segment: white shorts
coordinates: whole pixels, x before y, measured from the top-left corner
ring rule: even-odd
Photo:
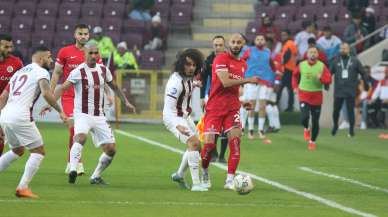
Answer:
[[[80,134],[88,134],[90,130],[92,135],[92,139],[94,144],[97,148],[104,144],[108,144],[115,143],[115,139],[111,128],[107,121],[106,117],[104,116],[94,116],[86,114],[81,113],[79,114],[74,114],[74,131],[75,135]]]
[[[168,130],[174,134],[174,136],[178,138],[178,140],[185,144],[187,144],[188,139],[192,137],[193,136],[197,136],[196,131],[196,126],[190,117],[185,118],[181,117],[173,117],[171,118],[164,118],[164,124]],[[188,136],[183,134],[175,128],[179,125],[183,126],[187,128],[189,132],[189,134]]]
[[[244,99],[247,100],[251,101],[256,100],[269,100],[270,98],[271,93],[273,92],[273,88],[268,87],[264,85],[249,84],[245,84],[244,87]]]
[[[1,127],[4,133],[5,137],[5,143],[8,143],[10,148],[12,149],[20,147],[25,147],[30,150],[39,147],[43,145],[43,142],[42,137],[38,129],[35,124],[35,122],[20,122],[18,123],[1,123]]]

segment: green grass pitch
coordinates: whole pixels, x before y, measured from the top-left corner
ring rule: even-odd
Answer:
[[[211,166],[210,171],[213,187],[208,193],[194,193],[180,189],[170,179],[170,174],[177,169],[180,159],[180,155],[135,139],[116,133],[117,146],[118,152],[112,164],[102,176],[110,185],[106,187],[92,186],[88,183],[88,177],[93,171],[101,152],[92,145],[90,137],[84,149],[83,154],[87,175],[78,178],[76,185],[69,185],[64,174],[68,134],[64,126],[57,124],[38,124],[46,145],[46,156],[41,167],[30,186],[42,198],[35,200],[17,199],[14,195],[16,186],[22,174],[28,155],[26,155],[0,175],[0,217],[119,217],[123,216],[140,217],[206,217],[237,217],[266,216],[289,217],[320,216],[324,217],[339,216],[357,216],[345,211],[338,209],[259,181],[255,181],[256,187],[252,193],[242,196],[222,188],[226,174],[224,170]],[[282,184],[301,191],[309,193],[358,211],[375,216],[388,216],[388,161],[388,142],[377,138],[379,131],[356,131],[356,138],[346,138],[346,132],[340,131],[336,137],[330,137],[328,129],[322,129],[317,145],[317,150],[313,152],[307,151],[307,144],[303,139],[302,128],[298,126],[286,126],[277,134],[269,134],[273,144],[265,145],[259,140],[249,141],[244,135],[241,148],[241,161],[239,169]],[[162,125],[122,124],[121,130],[183,150],[185,145],[179,143]],[[307,167],[314,170],[343,177],[380,188],[373,188],[303,171],[299,167]]]

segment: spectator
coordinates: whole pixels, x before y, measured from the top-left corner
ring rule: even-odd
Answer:
[[[151,26],[151,39],[144,47],[145,50],[158,50],[162,48],[163,42],[162,38],[163,38],[162,34],[163,28],[161,24],[161,18],[159,13],[156,14],[156,15],[152,17]]]
[[[368,7],[369,3],[369,0],[347,0],[347,7],[350,12],[351,12],[352,16],[360,16],[366,7]]]
[[[100,55],[104,63],[105,64],[115,50],[115,48],[111,38],[107,36],[103,36],[102,28],[99,26],[97,26],[93,28],[94,38],[91,40],[94,41],[98,44],[99,52],[100,50]]]
[[[373,93],[371,100],[376,104],[375,108],[378,110],[381,110],[382,112],[381,120],[383,121],[382,125],[385,129],[386,127],[386,122],[385,124],[388,107],[388,66],[385,71],[385,78],[379,82],[376,88]]]
[[[121,42],[117,44],[117,49],[114,53],[114,64],[117,69],[133,69],[138,70],[138,65],[135,57],[133,53],[128,50],[126,42]]]
[[[258,31],[258,34],[261,34],[268,38],[272,38],[278,41],[280,40],[280,34],[278,29],[274,26],[272,21],[270,17],[269,16],[266,16],[262,17],[262,24]]]
[[[131,19],[145,21],[151,21],[152,18],[151,17],[150,11],[153,6],[154,6],[155,2],[155,0],[131,0],[131,11],[129,14],[129,18]]]
[[[344,33],[344,38],[343,36],[344,41],[348,43],[350,45],[361,39],[368,34],[368,31],[362,26],[361,25],[361,20],[359,16],[354,16],[351,23],[345,28]],[[362,51],[364,47],[364,43],[360,43],[355,47],[357,52],[358,52]]]
[[[284,73],[282,77],[281,86],[278,93],[277,97],[277,101],[279,102],[281,98],[283,88],[286,87],[288,92],[288,106],[286,110],[287,112],[293,111],[294,101],[294,93],[293,91],[291,82],[292,78],[292,72],[295,70],[296,66],[298,50],[296,45],[292,39],[291,34],[289,30],[283,30],[281,33],[281,39],[282,43],[281,56],[282,62],[284,69]]]
[[[367,90],[369,89],[368,83],[366,81],[366,77],[363,66],[356,56],[350,56],[350,46],[346,42],[341,44],[340,51],[340,56],[336,58],[333,65],[332,64],[331,72],[333,75],[335,80],[334,85],[334,103],[333,120],[333,124],[332,135],[335,136],[337,132],[338,128],[338,123],[340,111],[343,104],[345,101],[347,109],[349,125],[349,132],[348,136],[353,138],[354,134],[355,114],[354,114],[356,91],[358,87],[359,79],[359,75],[361,76],[364,82],[364,89]]]
[[[379,37],[383,40],[384,39],[388,39],[388,27],[387,27],[382,30],[381,31],[379,35]],[[388,19],[386,20],[384,25],[387,25],[388,23]]]
[[[304,21],[302,25],[303,25],[304,30],[303,30],[296,34],[295,38],[295,42],[298,48],[298,55],[299,53],[298,59],[303,59],[303,57],[309,46],[308,45],[308,39],[311,38],[316,38],[316,37],[314,33],[316,30],[316,25],[313,23],[309,21]]]
[[[376,87],[377,85],[377,81],[372,78],[371,74],[371,70],[370,66],[365,65],[367,66],[364,66],[365,76],[365,81],[368,85],[370,87],[367,91],[364,87],[364,81],[363,79],[360,83],[359,88],[361,91],[360,97],[359,97],[361,109],[361,120],[360,129],[367,129],[368,125],[368,102],[371,98],[373,91]]]
[[[308,41],[308,48],[315,47],[317,48],[318,52],[318,60],[319,60],[325,64],[327,66],[328,66],[328,62],[326,54],[319,48],[317,47],[315,38],[309,38]],[[304,55],[303,59],[306,60],[307,60],[307,50],[306,53]]]
[[[369,7],[365,9],[365,12],[362,17],[362,26],[367,30],[368,34],[370,34],[374,32],[376,28],[376,23],[375,10],[373,8]]]
[[[323,30],[324,36],[320,37],[317,42],[317,46],[324,51],[325,55],[326,53],[328,63],[331,68],[332,64],[332,63],[335,57],[338,56],[341,42],[341,38],[340,40],[335,34],[334,36],[330,26],[327,26],[323,28]]]

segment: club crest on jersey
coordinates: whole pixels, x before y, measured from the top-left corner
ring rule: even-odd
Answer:
[[[172,88],[170,91],[170,95],[176,95],[177,91],[177,89],[176,88]]]
[[[10,73],[14,71],[14,70],[13,66],[8,66],[7,69],[6,69],[8,73]]]

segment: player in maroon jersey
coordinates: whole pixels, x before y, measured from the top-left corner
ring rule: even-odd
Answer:
[[[10,79],[16,71],[23,67],[23,63],[22,62],[19,58],[12,55],[11,54],[12,48],[13,46],[12,41],[12,37],[8,35],[4,34],[0,34],[0,94],[1,94],[7,85]],[[1,134],[0,139],[0,157],[2,153],[4,146],[3,136]]]
[[[85,24],[79,24],[75,26],[74,36],[75,40],[75,44],[74,44],[61,48],[58,53],[50,85],[53,92],[60,78],[64,81],[66,80],[72,70],[76,68],[84,62],[84,46],[88,41],[90,36],[89,31],[89,27]],[[72,86],[70,89],[64,92],[61,98],[61,101],[64,112],[69,118],[69,130],[70,134],[68,148],[69,153],[73,143],[74,131],[74,123],[72,119],[73,115],[74,105],[74,89]],[[78,174],[81,175],[84,173],[84,170],[82,162],[79,162],[77,170]],[[69,173],[69,157],[68,162],[65,173]]]
[[[211,152],[215,147],[215,135],[219,134],[223,131],[227,134],[229,142],[230,152],[228,163],[228,173],[224,188],[233,190],[233,179],[240,160],[240,148],[241,126],[239,113],[241,105],[239,98],[239,89],[241,85],[248,83],[258,83],[259,79],[254,77],[244,79],[244,74],[247,67],[246,62],[238,57],[243,46],[243,39],[241,34],[233,34],[229,41],[229,48],[228,52],[217,55],[213,62],[212,71],[212,78],[209,98],[205,110],[204,146],[201,153],[203,172],[203,184],[210,189],[211,185],[208,173],[208,168],[211,157]]]

